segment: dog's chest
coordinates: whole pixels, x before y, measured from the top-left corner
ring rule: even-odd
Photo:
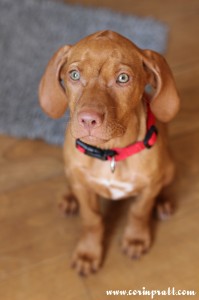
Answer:
[[[114,176],[104,177],[89,176],[90,185],[95,192],[103,197],[115,200],[117,200],[131,196],[136,194],[137,188],[138,188],[136,175],[132,175],[130,179],[121,179]]]

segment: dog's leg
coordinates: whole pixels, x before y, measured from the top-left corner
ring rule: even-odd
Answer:
[[[77,185],[79,186],[74,189],[74,193],[79,203],[81,216],[83,220],[83,231],[82,236],[78,244],[73,256],[72,261],[72,265],[77,271],[81,275],[88,275],[93,272],[96,272],[100,266],[102,257],[102,252],[103,250],[102,245],[104,226],[103,228],[102,218],[100,214],[99,203],[97,195],[91,191],[82,186]]]
[[[125,230],[122,243],[122,248],[123,252],[127,254],[130,258],[140,258],[141,255],[147,252],[151,244],[151,228],[150,224],[152,212],[153,208],[155,204],[156,198],[161,188],[152,188],[150,187],[143,190],[139,196],[131,206],[130,208],[129,217],[128,223]]]

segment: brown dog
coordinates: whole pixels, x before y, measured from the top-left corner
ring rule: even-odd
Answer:
[[[174,173],[174,165],[169,154],[165,124],[175,116],[179,109],[179,99],[172,74],[164,58],[157,53],[149,50],[142,50],[135,46],[132,42],[118,34],[110,31],[102,31],[89,36],[72,46],[67,45],[58,50],[51,59],[41,80],[39,92],[41,106],[48,115],[54,118],[58,118],[62,116],[69,105],[70,111],[70,121],[68,125],[64,147],[65,169],[67,178],[68,190],[64,206],[66,212],[75,211],[78,200],[83,221],[83,233],[73,257],[73,264],[79,273],[87,275],[99,268],[101,262],[103,249],[103,224],[99,208],[99,196],[115,200],[137,196],[129,211],[129,220],[123,236],[122,245],[123,251],[130,257],[139,257],[149,249],[151,243],[150,220],[157,195],[172,181]],[[170,211],[169,202],[158,208],[162,217]],[[148,83],[155,89],[150,98],[146,96],[145,88]]]

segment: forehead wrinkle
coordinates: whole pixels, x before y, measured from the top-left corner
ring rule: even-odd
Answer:
[[[86,50],[81,57],[81,59],[77,58],[75,54],[75,56],[71,56],[69,63],[68,61],[69,66],[72,65],[73,65],[79,68],[81,72],[83,70],[84,70],[88,72],[89,70],[93,72],[91,73],[98,73],[98,75],[101,73],[105,65],[109,64],[112,65],[111,58],[113,55],[114,51],[113,50],[110,54],[104,55],[98,55],[100,54],[93,51]],[[115,64],[119,64],[119,59],[115,58],[118,60],[113,63]]]
[[[76,60],[89,60],[91,59],[95,61],[100,63],[100,62],[104,63],[107,59],[111,57],[117,59],[121,59],[125,57],[126,56],[125,51],[125,47],[124,47],[115,40],[109,39],[107,37],[103,39],[102,38],[98,39],[93,39],[82,41],[81,41],[77,44],[73,46],[72,46],[70,54],[71,58],[72,61]]]
[[[131,51],[126,51],[126,47],[114,41],[106,39],[101,39],[97,40],[88,41],[85,43],[79,44],[78,47],[74,46],[71,50],[71,55],[68,64],[77,63],[77,67],[79,66],[80,69],[86,71],[86,73],[91,73],[95,76],[99,76],[103,71],[105,66],[109,65],[108,69],[117,69],[121,64],[121,68],[126,65],[129,69],[137,69],[137,64],[139,64],[137,61],[137,55],[132,55]]]

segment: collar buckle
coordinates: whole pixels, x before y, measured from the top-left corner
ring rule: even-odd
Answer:
[[[112,158],[118,153],[114,150],[108,149],[101,149],[97,147],[93,146],[90,145],[83,142],[79,139],[77,139],[76,142],[76,147],[82,149],[84,154],[85,154],[92,157],[97,158],[104,161],[109,160],[107,159]]]
[[[152,125],[148,130],[144,139],[143,142],[146,148],[150,149],[152,147],[156,140],[156,137],[158,133],[157,127],[156,129],[155,125]]]

